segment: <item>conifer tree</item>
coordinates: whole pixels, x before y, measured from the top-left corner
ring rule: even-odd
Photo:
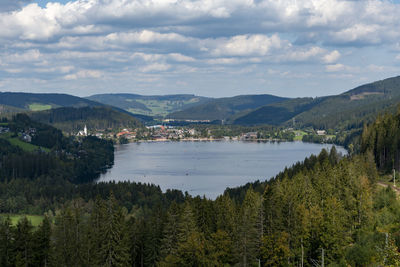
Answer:
[[[15,259],[15,266],[24,266],[26,267],[32,265],[33,255],[33,242],[32,244],[33,227],[30,221],[24,216],[18,223],[16,227],[14,236],[15,240],[14,239]]]
[[[34,242],[33,246],[34,248],[34,265],[37,266],[41,266],[45,267],[49,266],[50,262],[51,246],[50,240],[51,242],[51,224],[49,219],[46,215],[45,217],[41,224],[34,234],[33,238]]]
[[[7,216],[1,223],[0,226],[0,266],[6,266],[4,267],[13,266],[14,261],[13,256],[14,256],[13,252],[13,243],[12,243],[14,238],[13,229],[10,217]]]
[[[122,210],[118,204],[112,192],[106,204],[105,215],[105,220],[101,228],[103,235],[101,242],[100,251],[100,261],[98,265],[108,267],[121,267],[129,265],[129,256],[126,231],[125,220],[125,215]]]
[[[240,214],[240,218],[238,228],[238,234],[237,247],[238,251],[239,261],[242,266],[251,266],[256,263],[259,254],[260,244],[260,238],[258,224],[259,215],[259,211],[261,207],[260,199],[259,195],[252,190],[252,188],[249,188],[246,193],[241,209]]]

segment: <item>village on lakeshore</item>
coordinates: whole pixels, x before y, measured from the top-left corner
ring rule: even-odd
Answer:
[[[76,137],[93,136],[103,139],[108,139],[112,140],[116,143],[123,143],[147,141],[147,142],[156,141],[160,142],[167,141],[248,141],[302,141],[304,136],[311,136],[318,139],[320,143],[329,142],[335,138],[334,134],[327,133],[327,131],[310,129],[297,130],[292,128],[288,128],[271,131],[259,130],[237,132],[223,135],[218,127],[212,127],[172,126],[159,124],[138,128],[108,129],[88,129],[86,124],[83,129],[74,134]]]

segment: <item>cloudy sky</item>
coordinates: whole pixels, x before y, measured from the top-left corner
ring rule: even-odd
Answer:
[[[161,94],[190,93],[213,97],[266,93],[284,96],[318,96],[341,93],[358,85],[393,76],[400,75],[400,1],[378,0],[354,0],[350,1],[334,0],[69,0],[0,0],[0,91],[51,92],[60,92],[83,96],[99,93],[118,92],[145,94]]]

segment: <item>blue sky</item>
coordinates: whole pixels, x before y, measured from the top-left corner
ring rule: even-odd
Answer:
[[[35,1],[30,2],[33,3],[37,3],[39,6],[44,7],[45,7],[48,2],[56,2],[64,4],[67,4],[65,3],[72,1],[70,0],[60,0],[56,1],[46,0],[37,0]]]
[[[270,0],[81,0],[61,1],[1,0],[0,7],[0,91],[59,92],[83,96],[99,93],[111,93],[166,94],[185,93],[217,97],[244,94],[272,94],[291,97],[332,95],[340,93],[362,84],[398,75],[400,71],[400,1],[378,0],[288,0],[284,1]]]

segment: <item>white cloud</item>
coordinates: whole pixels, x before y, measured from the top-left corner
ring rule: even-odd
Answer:
[[[159,63],[152,63],[154,64],[150,64],[143,67],[141,69],[142,72],[160,72],[165,71],[171,68],[171,65],[167,64]]]
[[[339,51],[335,50],[330,53],[325,55],[324,57],[323,55],[323,62],[328,63],[326,64],[331,64],[335,62],[339,59],[341,55]]]
[[[363,42],[369,44],[376,44],[382,41],[380,33],[383,33],[380,31],[385,31],[378,25],[357,24],[352,26],[331,34],[334,42],[342,43],[346,43]]]
[[[327,65],[325,67],[326,71],[331,72],[336,72],[344,70],[347,67],[342,64],[337,63],[339,64]]]
[[[289,47],[291,48],[287,50],[286,53],[282,53],[282,55],[278,56],[278,62],[295,61],[301,62],[308,61],[312,61],[316,59],[326,51],[322,48],[315,46],[305,49],[297,49],[292,46]]]
[[[256,35],[243,35],[235,36],[220,44],[218,46],[212,54],[219,55],[243,56],[256,55],[265,56],[272,50],[281,48],[283,44],[281,40],[278,35],[273,35],[269,37],[265,35],[258,34]]]
[[[360,72],[360,69],[357,67],[349,66],[339,63],[335,64],[327,65],[326,64],[325,69],[328,72],[351,72],[356,73]]]
[[[184,36],[174,33],[167,33],[165,34],[147,30],[144,30],[139,32],[119,33],[113,33],[106,36],[104,41],[114,43],[112,42],[121,43],[138,43],[145,44],[157,42],[183,42],[187,40]]]
[[[169,58],[177,62],[193,62],[196,60],[192,57],[186,56],[179,53],[172,53],[168,55]]]
[[[71,74],[64,76],[65,81],[66,80],[75,80],[83,78],[98,78],[102,77],[102,72],[95,70],[82,70],[74,74]]]

